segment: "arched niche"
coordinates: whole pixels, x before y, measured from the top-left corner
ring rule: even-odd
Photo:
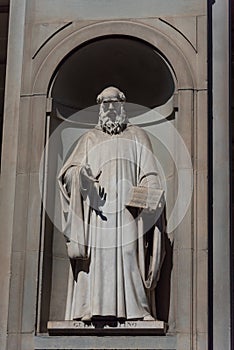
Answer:
[[[184,37],[180,36],[180,46],[175,44],[173,37],[176,33],[169,27],[166,28],[162,27],[162,22],[157,22],[156,28],[143,23],[133,21],[115,20],[116,21],[97,22],[99,23],[85,25],[85,27],[75,26],[69,31],[65,33],[62,32],[51,40],[39,50],[34,58],[34,66],[32,84],[30,89],[33,94],[47,94],[51,85],[51,80],[57,69],[63,60],[68,55],[79,46],[84,44],[91,40],[96,40],[103,37],[113,35],[127,35],[152,45],[155,49],[159,50],[164,57],[168,60],[173,68],[177,82],[177,89],[194,88],[196,84],[195,74],[196,68],[193,61],[194,52]]]
[[[186,86],[189,90],[194,86],[190,68],[180,50],[167,40],[164,35],[146,26],[125,22],[125,27],[119,26],[120,23],[116,22],[110,31],[110,22],[106,26],[102,23],[87,29],[86,34],[78,35],[79,31],[73,33],[60,44],[56,45],[44,59],[40,56],[37,62],[38,68],[33,90],[38,93],[47,87],[47,95],[54,100],[53,107],[47,128],[47,136],[60,126],[63,131],[66,124],[61,127],[61,120],[57,119],[57,107],[65,119],[75,112],[94,104],[96,95],[102,88],[103,82],[109,85],[109,81],[102,80],[105,75],[105,66],[108,66],[108,74],[113,76],[116,85],[124,90],[120,84],[126,85],[126,94],[130,99],[132,103],[139,103],[139,99],[146,108],[158,107],[166,102],[180,86]],[[65,308],[66,291],[64,287],[67,283],[69,264],[66,254],[64,241],[61,233],[53,225],[48,217],[45,226],[42,226],[42,235],[44,235],[44,261],[40,279],[41,297],[39,305],[39,331],[46,331],[47,320],[56,320],[63,319]],[[108,48],[108,41],[113,50],[118,47],[121,54],[121,45],[125,45],[120,62],[118,67],[123,67],[122,72],[131,73],[133,77],[132,84],[129,78],[124,81],[124,75],[119,74],[115,77],[116,65],[108,65],[108,56],[102,56],[103,51],[98,49],[99,44],[104,48]],[[168,320],[170,296],[170,279],[171,257],[169,254],[160,295],[164,298],[165,303],[161,303],[161,312],[165,320]],[[54,181],[58,167],[57,159],[54,155],[54,150],[49,149],[48,187],[54,186]],[[88,70],[88,65],[84,68],[89,61],[93,68],[92,62],[95,58],[92,53],[97,50],[104,60],[99,66],[103,72],[98,83],[98,74]],[[138,48],[145,65],[140,65],[137,61],[132,64],[132,60]],[[88,75],[92,80],[95,76],[95,89],[87,90],[90,81],[84,79]],[[77,92],[82,91],[82,86],[84,86],[90,97],[80,98]],[[55,192],[49,199],[50,205],[54,207],[54,201],[57,200]],[[61,142],[56,145],[56,152],[62,154]],[[149,78],[146,90],[144,83],[146,74]],[[153,76],[157,82],[164,82],[161,86],[154,84]],[[107,35],[107,31],[118,32],[111,35]],[[87,122],[91,124],[97,120],[92,119]],[[73,129],[81,129],[78,123]],[[76,77],[80,74],[83,76],[83,80]],[[79,71],[78,62],[83,67]],[[116,62],[116,56],[113,56],[114,62]],[[98,116],[96,108],[94,115]],[[177,59],[173,56],[176,51]],[[137,30],[139,35],[134,36]],[[190,121],[191,115],[187,114]],[[179,68],[183,65],[183,71]],[[88,120],[80,120],[81,123]],[[130,72],[127,67],[131,67]],[[131,64],[127,63],[130,59]]]
[[[114,36],[107,36],[91,40],[78,47],[66,56],[56,70],[50,89],[50,95],[52,99],[52,111],[48,128],[49,142],[47,180],[47,191],[46,208],[50,208],[44,226],[44,258],[47,262],[44,266],[42,278],[42,298],[40,308],[41,319],[39,330],[46,331],[46,321],[64,320],[69,269],[69,261],[67,257],[63,236],[56,222],[58,213],[53,210],[59,200],[58,189],[54,182],[62,163],[67,156],[64,150],[64,144],[63,135],[69,133],[68,139],[70,144],[65,147],[68,152],[77,139],[85,130],[91,128],[97,123],[98,113],[98,107],[96,103],[96,96],[107,86],[118,86],[126,95],[128,103],[127,108],[130,121],[142,113],[146,113],[150,110],[166,104],[172,98],[175,91],[175,79],[174,74],[169,64],[159,51],[148,43],[133,37],[116,35]],[[170,297],[170,285],[171,254],[169,240],[167,243],[168,255],[164,265],[164,272],[161,281],[161,291],[164,295],[164,301],[159,303],[158,312],[161,319],[167,322],[168,318]],[[92,113],[82,113],[82,110],[88,111],[91,106]],[[157,140],[153,146],[159,148]],[[175,113],[171,110],[170,117]],[[141,122],[144,123],[144,116]]]

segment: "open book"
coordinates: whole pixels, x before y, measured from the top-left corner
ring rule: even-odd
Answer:
[[[132,188],[129,194],[129,200],[126,206],[136,207],[144,209],[156,210],[163,207],[165,202],[164,195],[164,190],[140,186],[136,187],[132,187]]]

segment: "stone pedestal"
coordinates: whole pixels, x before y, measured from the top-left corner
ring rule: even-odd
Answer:
[[[125,335],[129,334],[133,335],[166,335],[167,325],[164,321],[130,321],[120,322],[116,320],[102,321],[102,320],[86,322],[80,321],[48,321],[48,331],[49,335],[98,335]]]

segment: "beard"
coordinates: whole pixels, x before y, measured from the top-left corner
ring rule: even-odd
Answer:
[[[105,132],[111,135],[115,135],[120,133],[126,128],[128,121],[126,114],[126,113],[123,106],[121,106],[121,111],[118,115],[116,111],[109,111],[105,112],[101,104],[100,108],[99,117],[99,125],[102,129]],[[114,113],[115,115],[115,120],[112,120],[113,116]]]

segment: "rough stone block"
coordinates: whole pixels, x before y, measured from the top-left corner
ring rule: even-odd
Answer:
[[[15,333],[20,332],[22,312],[22,301],[23,289],[24,257],[24,253],[20,252],[13,252],[12,255],[11,276],[10,285],[10,300],[8,318],[8,331],[11,333]],[[14,337],[13,336],[12,341]]]
[[[191,311],[193,286],[192,283],[192,249],[182,249],[177,252],[178,268],[177,272],[180,277],[177,281],[177,290],[176,313],[176,319],[177,331],[181,334],[186,333],[190,334],[191,330],[192,319],[192,315]],[[183,349],[181,346],[179,349]]]
[[[52,279],[51,294],[50,301],[51,299],[50,308],[50,316],[49,320],[65,320],[65,312],[67,293],[67,289],[69,272],[70,264],[68,258],[54,257],[52,267],[53,265]]]
[[[38,263],[38,252],[36,251],[31,252],[27,250],[25,265],[24,285],[24,289],[22,309],[22,322],[21,329],[23,333],[32,333],[35,331],[36,311],[36,305],[37,285]]]

